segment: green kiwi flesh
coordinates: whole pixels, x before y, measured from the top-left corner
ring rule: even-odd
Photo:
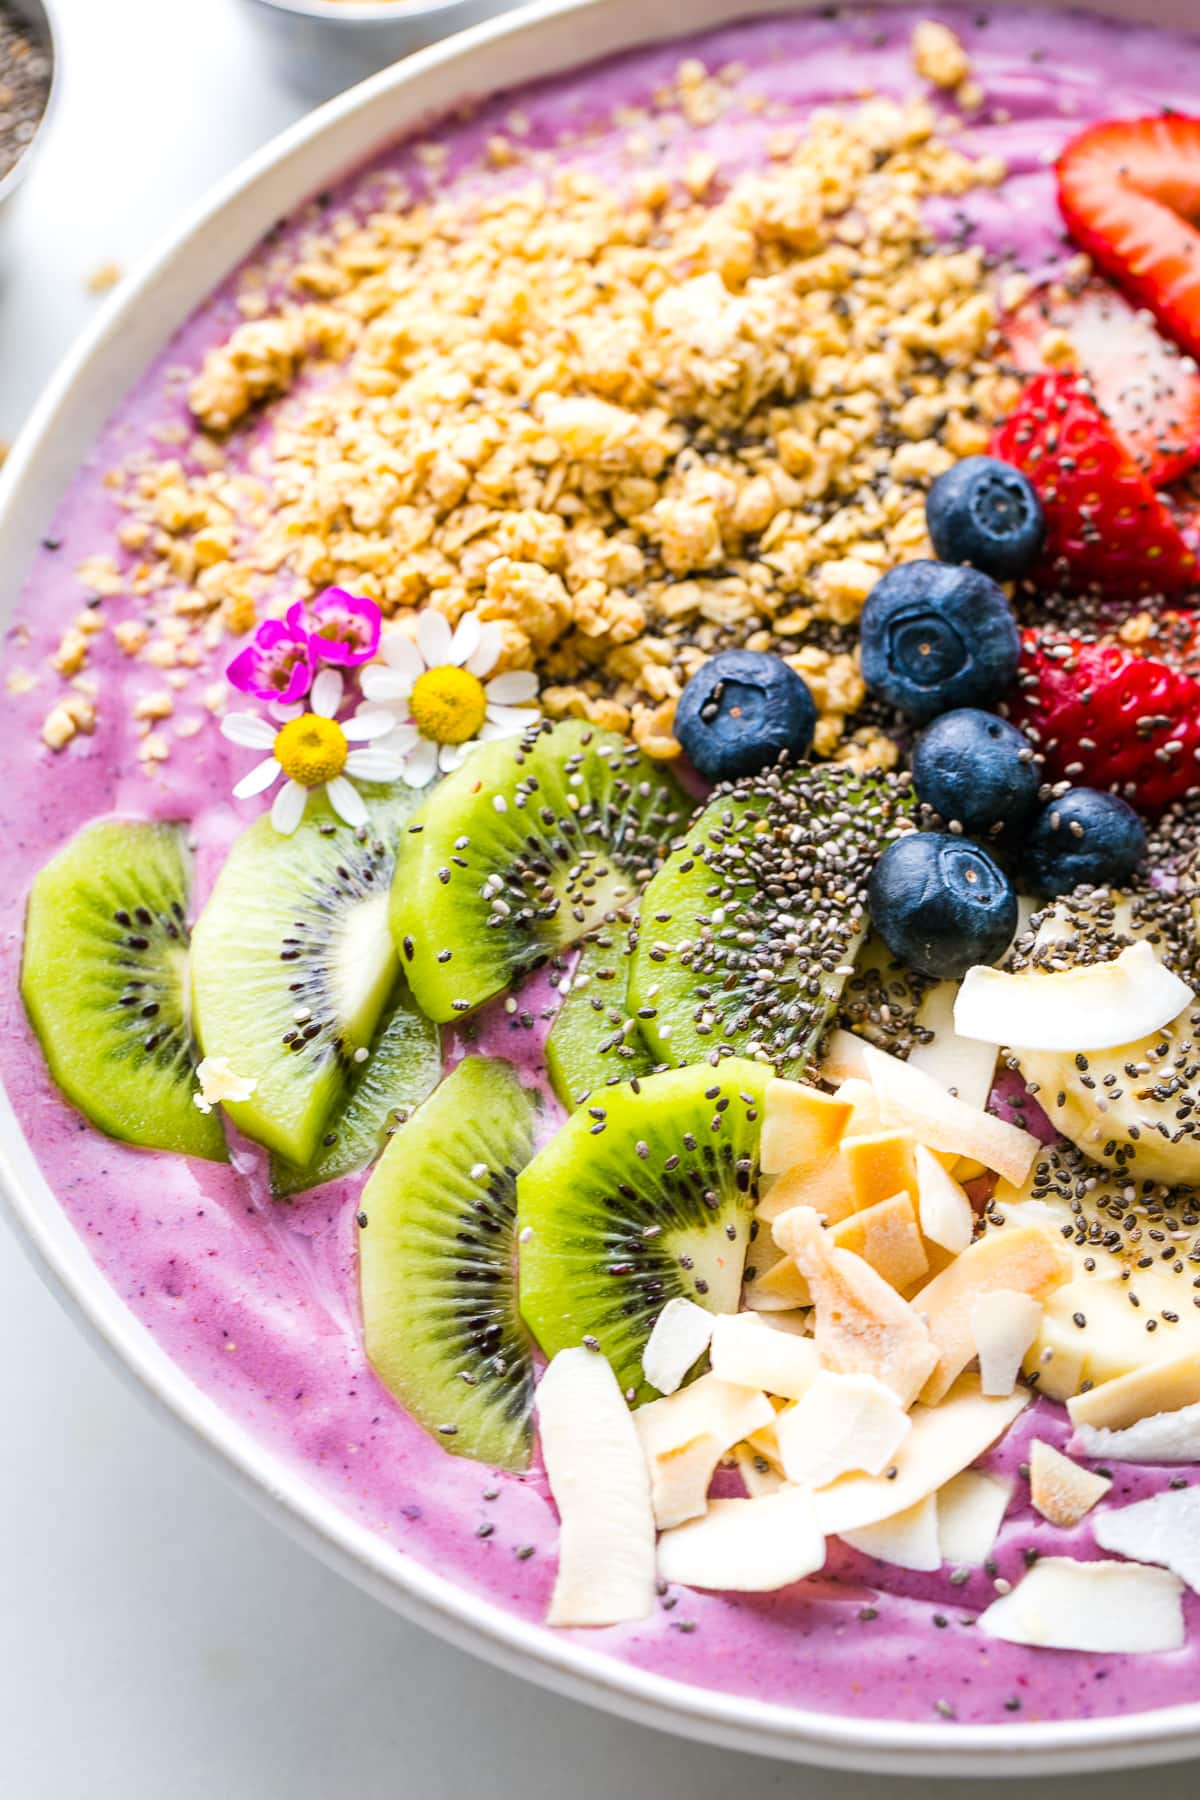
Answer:
[[[560,1008],[548,1034],[545,1051],[547,1073],[556,1096],[571,1111],[595,1091],[652,1072],[655,1064],[624,1004],[627,977],[624,935],[608,931],[584,944]]]
[[[192,870],[181,826],[172,824],[109,819],[81,830],[35,877],[28,901],[20,991],[58,1087],[102,1132],[134,1144],[211,1160],[227,1158],[220,1117],[204,1114],[195,1106],[197,1049],[189,1024],[187,1003],[188,909]]]
[[[645,891],[629,973],[628,1004],[652,1053],[660,1060],[680,1063],[740,1055],[760,1057],[788,1076],[808,1072],[866,935],[866,884],[872,868],[909,805],[905,792],[887,777],[826,765],[772,770],[715,795]]]
[[[236,840],[194,929],[192,960],[193,1012],[197,1036],[206,1055],[227,1057],[234,1073],[257,1082],[250,1100],[225,1104],[238,1129],[296,1167],[312,1161],[331,1115],[346,1093],[358,1048],[369,1049],[398,971],[387,918],[395,839],[410,802],[398,789],[396,799],[373,803],[370,823],[359,833],[337,819],[323,802],[313,805],[294,835],[280,835],[264,815]]]
[[[428,1016],[445,1022],[472,1011],[552,953],[600,928],[631,917],[640,892],[691,812],[673,778],[619,735],[571,720],[482,746],[438,786],[403,836],[393,883],[392,929],[415,999]]]
[[[521,1312],[547,1358],[585,1341],[598,1347],[610,1361],[624,1391],[643,1390],[642,1349],[664,1303],[681,1295],[718,1314],[737,1310],[756,1197],[762,1104],[770,1071],[760,1064],[729,1058],[716,1070],[702,1065],[670,1070],[604,1092],[574,1114],[517,1181]]]
[[[530,1461],[533,1378],[530,1338],[518,1314],[515,1290],[515,1222],[517,1177],[533,1153],[536,1101],[507,1062],[468,1056],[390,1140],[360,1199],[359,1266],[365,1345],[369,1359],[386,1387],[446,1450],[508,1469],[524,1469]]]
[[[436,1088],[442,1069],[440,1029],[417,1010],[402,976],[398,975],[365,1060],[351,1063],[344,1094],[331,1111],[312,1162],[298,1169],[275,1155],[271,1159],[271,1188],[277,1198],[287,1198],[372,1165],[397,1126]]]

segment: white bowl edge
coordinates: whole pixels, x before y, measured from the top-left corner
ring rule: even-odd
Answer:
[[[519,1620],[393,1550],[313,1487],[302,1470],[268,1450],[203,1393],[162,1350],[100,1273],[35,1163],[7,1095],[0,1091],[0,1196],[39,1272],[115,1367],[166,1417],[185,1430],[256,1507],[327,1563],[404,1615],[462,1648],[555,1691],[645,1724],[733,1748],[831,1767],[898,1774],[1024,1776],[1161,1763],[1200,1753],[1200,1703],[1107,1719],[984,1726],[900,1722],[813,1713],[671,1680],[649,1673]],[[686,22],[640,0],[541,0],[416,54],[317,110],[268,144],[196,206],[117,293],[54,376],[0,475],[0,612],[9,613],[51,514],[111,412],[171,334],[281,216],[386,145],[471,96],[485,95],[687,30],[695,33],[760,11],[814,11],[820,0],[766,0],[758,7],[727,0],[690,0]],[[1091,0],[1094,13],[1179,27],[1196,24],[1189,0]],[[990,0],[995,11],[1020,0]]]

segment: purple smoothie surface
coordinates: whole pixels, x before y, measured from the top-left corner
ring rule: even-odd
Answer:
[[[25,896],[33,874],[81,824],[106,813],[190,821],[198,847],[196,904],[202,900],[232,837],[262,806],[228,797],[246,758],[222,740],[201,696],[221,675],[221,653],[176,695],[177,714],[201,722],[157,772],[140,763],[132,710],[139,696],[162,688],[161,672],[122,656],[107,635],[96,639],[89,666],[100,682],[97,729],[55,756],[40,743],[40,724],[58,684],[46,662],[87,596],[76,571],[84,557],[113,552],[124,570],[135,560],[116,546],[121,516],[105,473],[145,445],[162,454],[186,416],[183,394],[205,351],[241,322],[232,278],[181,329],[112,419],[64,500],[10,625],[5,666],[39,676],[31,692],[9,689],[0,763],[0,809],[7,868],[0,908],[0,1073],[43,1171],[97,1264],[129,1307],[200,1388],[347,1513],[406,1556],[512,1615],[539,1622],[553,1582],[557,1521],[542,1474],[507,1476],[445,1453],[393,1401],[365,1363],[358,1317],[354,1218],[363,1177],[342,1180],[284,1207],[269,1199],[263,1153],[240,1143],[228,1169],[132,1149],[101,1137],[59,1097],[26,1022],[17,987]],[[713,68],[741,64],[744,92],[768,97],[767,114],[740,109],[678,137],[671,156],[711,147],[726,174],[756,164],[783,111],[799,123],[816,104],[853,103],[868,90],[905,99],[918,89],[908,45],[918,18],[944,18],[967,45],[987,102],[955,141],[970,154],[999,154],[1010,168],[1005,184],[955,200],[953,225],[1036,278],[1066,259],[1050,165],[1061,144],[1089,119],[1195,107],[1200,87],[1200,40],[1086,18],[933,6],[748,22],[491,100],[471,121],[434,134],[450,153],[440,183],[502,181],[484,168],[483,148],[516,103],[529,118],[531,142],[550,148],[587,125],[587,140],[561,154],[620,178],[623,134],[611,120],[614,108],[647,101],[687,54]],[[1028,1650],[982,1638],[972,1621],[994,1596],[993,1573],[906,1575],[834,1544],[823,1575],[770,1596],[674,1592],[645,1624],[565,1635],[590,1648],[684,1682],[820,1712],[900,1720],[980,1722],[1090,1718],[1200,1699],[1200,1599],[1187,1596],[1189,1646],[1176,1654],[1128,1658]],[[997,1545],[994,1575],[1018,1582],[1032,1551],[1095,1556],[1089,1525],[1064,1534],[1015,1502]],[[542,1022],[530,1030],[498,1005],[479,1022],[479,1045],[540,1078]],[[1030,1435],[1066,1441],[1066,1414],[1044,1401],[1034,1403],[987,1465],[1015,1475]],[[401,173],[418,193],[426,178],[411,150],[402,147],[332,196],[334,206],[364,207],[381,171]],[[1173,1471],[1117,1467],[1112,1499],[1119,1504],[1162,1490]],[[136,601],[107,600],[108,618],[137,617]],[[274,242],[277,253],[312,222],[311,210]],[[524,1002],[537,1020],[548,989]]]

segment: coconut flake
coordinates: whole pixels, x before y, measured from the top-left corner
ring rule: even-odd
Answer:
[[[981,1296],[999,1289],[1027,1294],[1040,1302],[1071,1277],[1073,1265],[1059,1238],[1040,1223],[1007,1225],[978,1239],[914,1296],[912,1305],[926,1320],[939,1360],[920,1397],[930,1403],[936,1402],[977,1353],[972,1323],[975,1308]]]
[[[1121,951],[1113,960],[1048,973],[1029,971],[1010,973],[980,965],[967,971],[955,1005],[955,1026],[961,1037],[998,1040],[1011,1049],[1065,1053],[1093,1052],[1125,1045],[1155,1032],[1177,1017],[1193,1000],[1193,991],[1159,961],[1151,945],[1145,939]]]
[[[652,1613],[655,1601],[655,1531],[647,1469],[638,1433],[609,1362],[600,1354],[580,1347],[561,1351],[550,1363],[537,1389],[536,1400],[546,1474],[560,1516],[559,1565],[546,1622],[554,1626],[600,1626],[640,1620]]]
[[[937,1493],[939,1539],[943,1560],[956,1567],[981,1567],[993,1549],[1013,1491],[1012,1481],[968,1469],[947,1482]]]
[[[975,1376],[965,1374],[937,1406],[914,1405],[910,1415],[912,1429],[893,1458],[894,1477],[889,1470],[878,1476],[849,1474],[817,1493],[818,1519],[829,1534],[858,1529],[901,1513],[940,1488],[979,1459],[999,1439],[1030,1400],[1024,1389],[1005,1399],[982,1396]]]
[[[1185,1407],[1148,1416],[1121,1430],[1078,1424],[1070,1447],[1090,1458],[1106,1462],[1127,1462],[1172,1465],[1200,1462],[1200,1402]]]
[[[1041,1146],[1031,1134],[949,1094],[940,1083],[921,1070],[865,1044],[864,1051],[869,1076],[889,1125],[909,1130],[932,1151],[949,1152],[975,1160],[1015,1183],[1023,1183]]]
[[[1038,1334],[1043,1319],[1043,1305],[1031,1295],[1009,1289],[1000,1288],[978,1294],[970,1308],[970,1331],[978,1354],[982,1392],[998,1396],[1012,1393],[1024,1359]]]
[[[765,1592],[785,1587],[819,1570],[825,1562],[825,1539],[817,1524],[812,1496],[800,1488],[788,1486],[758,1498],[713,1500],[704,1516],[663,1534],[658,1546],[658,1571],[664,1581],[701,1589]]]
[[[813,1488],[825,1487],[851,1470],[879,1474],[890,1465],[912,1426],[893,1391],[870,1374],[838,1374],[826,1370],[819,1373],[801,1400],[779,1412],[774,1421],[781,1465],[788,1480]]]
[[[1065,1530],[1077,1525],[1110,1490],[1112,1483],[1110,1479],[1083,1468],[1044,1440],[1036,1439],[1032,1442],[1030,1457],[1030,1495],[1032,1506],[1049,1522]]]
[[[852,1115],[851,1106],[807,1084],[774,1078],[767,1083],[764,1099],[760,1145],[760,1167],[765,1174],[779,1174],[798,1167],[807,1167],[819,1162],[837,1147]]]
[[[813,1339],[770,1326],[752,1312],[723,1316],[715,1321],[711,1347],[711,1369],[719,1379],[745,1387],[759,1389],[785,1399],[800,1399],[818,1375],[819,1359]]]
[[[1155,1496],[1122,1508],[1109,1508],[1098,1514],[1092,1527],[1097,1546],[1128,1558],[1163,1566],[1181,1578],[1194,1591],[1200,1593],[1200,1488],[1168,1489]]]
[[[658,1316],[643,1351],[642,1366],[646,1381],[664,1396],[671,1395],[678,1389],[687,1373],[709,1346],[716,1320],[714,1315],[687,1298],[677,1297],[667,1302]]]
[[[1017,1644],[1101,1654],[1112,1653],[1139,1654],[1181,1649],[1185,1640],[1181,1583],[1175,1575],[1137,1563],[1104,1561],[1080,1562],[1067,1558],[1044,1558],[1038,1561],[1013,1592],[995,1601],[977,1618],[978,1629],[986,1636]]]
[[[957,1255],[967,1248],[973,1238],[975,1217],[970,1201],[963,1188],[924,1145],[917,1144],[915,1154],[920,1228],[925,1239]]]
[[[1173,1412],[1200,1402],[1200,1358],[1190,1351],[1149,1363],[1074,1396],[1066,1402],[1072,1422],[1077,1429],[1085,1425],[1119,1431],[1155,1414]]]
[[[639,1407],[632,1415],[650,1473],[652,1505],[659,1528],[676,1525],[705,1511],[709,1486],[719,1460],[733,1445],[774,1422],[775,1412],[764,1392],[728,1383],[710,1373],[670,1396]]]
[[[933,1034],[931,1041],[914,1043],[907,1060],[909,1064],[929,1075],[965,1103],[982,1109],[986,1106],[993,1084],[999,1047],[996,1043],[963,1037],[955,1030],[954,1009],[960,983],[948,980],[936,983],[925,994],[917,1011],[916,1026]]]
[[[883,1562],[912,1571],[929,1572],[940,1568],[943,1558],[939,1537],[938,1506],[936,1496],[930,1495],[905,1511],[875,1524],[840,1534],[842,1541],[862,1553]]]

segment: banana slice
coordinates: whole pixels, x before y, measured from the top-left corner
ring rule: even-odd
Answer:
[[[1200,1002],[1192,998],[1175,1019],[1149,1035],[1112,1048],[1086,1052],[1015,1049],[1013,1054],[1021,1073],[1055,1127],[1093,1161],[1136,1179],[1176,1186],[1200,1184]],[[1112,960],[1133,944],[1147,942],[1166,967],[1185,977],[1191,947],[1183,940],[1182,904],[1160,895],[1118,896],[1096,889],[1059,900],[1041,919],[1028,965],[1031,970],[1058,971]]]
[[[1087,1162],[1068,1146],[1043,1152],[1020,1191],[1001,1184],[985,1217],[987,1230],[1001,1232],[1033,1222],[1053,1223],[1073,1265],[1069,1280],[1045,1297],[1041,1322],[1022,1366],[1041,1392],[1063,1402],[1089,1386],[1187,1354],[1200,1354],[1200,1195],[1172,1195],[1150,1183],[1132,1183]]]

